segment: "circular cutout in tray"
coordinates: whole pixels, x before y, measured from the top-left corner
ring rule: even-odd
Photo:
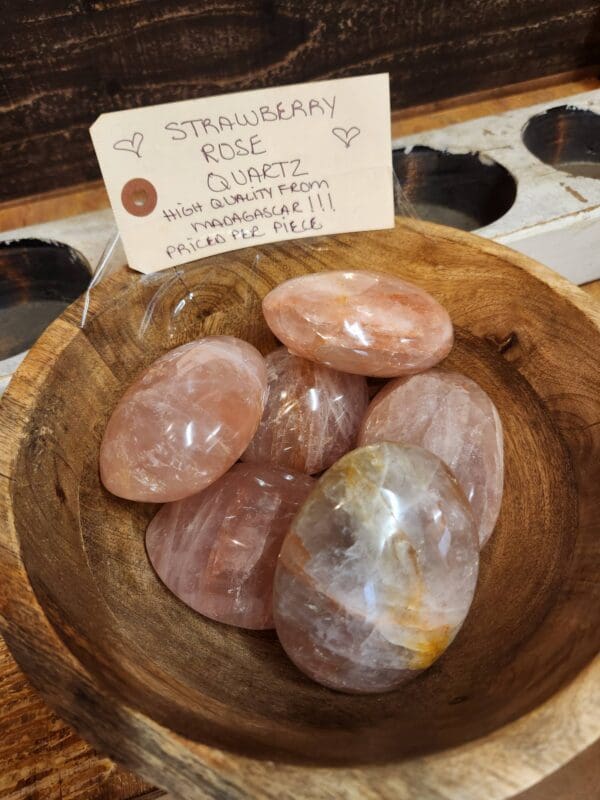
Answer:
[[[425,146],[415,146],[409,149],[397,149],[393,151],[393,166],[401,187],[405,207],[396,211],[421,219],[468,231],[476,230],[492,223],[504,215],[513,205],[516,195],[516,183],[512,175],[505,167],[488,157],[477,153],[454,153]]]
[[[49,324],[86,290],[91,277],[89,265],[83,256],[70,247],[57,242],[34,239],[22,239],[0,243],[0,360],[22,353],[30,347]]]
[[[557,169],[575,176],[600,179],[600,115],[588,109],[583,109],[571,106],[561,106],[550,109],[531,118],[523,128],[522,139],[529,151],[541,161]]]

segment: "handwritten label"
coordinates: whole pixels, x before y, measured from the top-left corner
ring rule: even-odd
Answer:
[[[373,75],[245,92],[103,114],[89,129],[130,266],[144,274],[221,252],[274,241],[341,232],[386,228],[394,226],[394,215],[388,74]]]

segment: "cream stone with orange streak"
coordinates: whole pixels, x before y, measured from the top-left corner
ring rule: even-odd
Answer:
[[[268,396],[260,426],[241,460],[249,462],[267,463],[311,474],[322,471],[355,446],[359,428],[368,403],[368,392],[365,377],[346,374],[290,354],[286,348],[279,348],[266,357],[268,381]]]
[[[261,355],[251,344],[230,336],[209,336],[170,351],[149,366],[127,390],[118,403],[109,420],[100,448],[100,475],[105,488],[118,496],[137,501],[166,502],[180,499],[200,491],[217,479],[240,457],[252,438],[262,415],[266,393],[266,365]]]
[[[436,364],[448,354],[453,345],[453,327],[447,311],[429,294],[417,286],[391,275],[361,271],[335,271],[301,276],[287,281],[272,290],[263,300],[263,312],[270,329],[294,354],[324,364],[340,371],[376,377],[391,377],[419,372]]]
[[[455,475],[472,507],[482,546],[486,543],[493,531],[500,509],[503,491],[503,440],[502,423],[492,400],[474,381],[461,374],[432,369],[424,373],[390,382],[373,399],[362,423],[358,444],[365,445],[381,441],[394,441],[420,446],[434,453],[446,463]]]
[[[279,638],[288,655],[304,673],[328,687],[348,692],[365,693],[391,690],[432,664],[453,640],[468,612],[476,585],[479,561],[477,532],[470,506],[446,465],[434,455],[418,447],[383,442],[348,453],[323,475],[295,518],[282,547],[275,578],[274,615]]]

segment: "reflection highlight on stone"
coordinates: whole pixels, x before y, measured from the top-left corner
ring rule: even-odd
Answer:
[[[453,327],[448,313],[434,298],[422,289],[395,276],[364,271],[344,272],[340,271],[310,274],[289,280],[272,290],[263,300],[263,312],[270,329],[294,354],[326,365],[343,372],[379,377],[391,377],[419,372],[436,364],[447,355],[453,345]]]
[[[268,395],[260,426],[241,460],[258,463],[267,463],[312,474],[327,468],[355,445],[359,427],[368,403],[367,381],[361,376],[345,374],[290,354],[286,348],[279,348],[267,356]]]
[[[205,616],[224,623],[252,629],[273,628],[272,609],[272,589],[275,567],[282,541],[297,510],[316,482],[309,476],[256,464],[236,464],[229,472],[202,492],[182,500],[164,505],[151,522],[146,532],[146,547],[151,562],[160,578],[172,592],[188,605]]]
[[[503,436],[501,420],[491,399],[474,381],[460,374],[433,369],[423,373],[389,382],[373,399],[362,424],[359,436],[359,446],[382,441],[395,441],[420,446],[432,452],[444,461],[455,475],[471,505],[478,529],[481,547],[486,543],[493,531],[500,509],[503,491]]]
[[[100,472],[103,485],[113,493],[129,500],[163,502],[177,500],[200,491],[222,475],[240,456],[254,435],[262,414],[266,393],[266,365],[260,353],[250,344],[230,336],[210,336],[171,350],[148,367],[127,390],[117,405],[108,423],[100,449]]]
[[[453,476],[441,459],[421,448],[386,442],[360,448],[347,454],[322,476],[296,516],[282,549],[275,578],[274,609],[276,629],[285,651],[302,671],[325,686],[343,691],[363,693],[389,691],[432,664],[453,640],[468,612],[475,588],[479,563],[477,531],[469,504]]]

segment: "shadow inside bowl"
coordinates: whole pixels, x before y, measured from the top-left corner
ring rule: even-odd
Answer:
[[[28,350],[48,325],[62,313],[64,309],[85,291],[90,281],[90,268],[84,257],[69,246],[56,242],[33,239],[22,239],[0,243],[0,361]]]
[[[588,109],[582,109],[571,106],[561,106],[550,109],[531,118],[523,128],[522,139],[528,150],[541,161],[571,175],[600,179],[600,115]]]
[[[398,213],[468,231],[472,231],[490,224],[504,215],[512,206],[516,197],[516,182],[510,172],[498,162],[477,153],[460,154],[437,150],[424,146],[416,146],[409,149],[394,149],[393,154],[393,166],[402,191],[402,208],[395,209]]]

